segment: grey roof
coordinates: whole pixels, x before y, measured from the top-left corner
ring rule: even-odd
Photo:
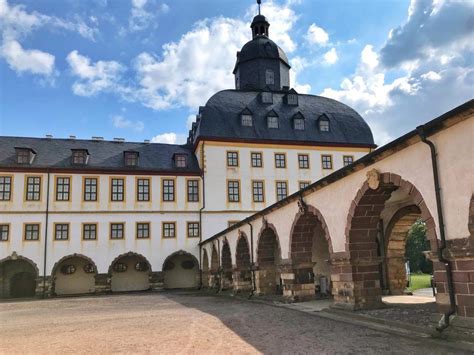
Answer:
[[[284,51],[274,42],[266,36],[258,36],[253,39],[245,44],[237,55],[237,61],[235,67],[237,69],[238,64],[258,58],[275,59],[279,59],[289,67],[290,67],[288,59]],[[235,68],[234,71],[235,74]]]
[[[199,167],[191,145],[178,145],[151,143],[118,142],[112,141],[71,139],[37,138],[31,138],[0,136],[0,167],[25,167],[25,165],[16,163],[15,147],[31,148],[37,153],[32,164],[26,167],[69,169],[88,170],[120,170],[164,172],[199,173]],[[87,165],[72,165],[71,160],[72,153],[71,149],[87,149],[89,154],[89,160]],[[124,151],[135,151],[139,153],[139,167],[126,167],[123,160]],[[188,155],[188,166],[184,168],[175,168],[173,156],[179,153]]]
[[[298,106],[287,105],[284,100],[286,93],[282,92],[273,92],[273,104],[261,104],[260,92],[253,91],[225,90],[219,92],[212,96],[200,111],[201,116],[196,125],[196,130],[193,136],[195,144],[199,137],[206,138],[247,140],[285,141],[330,144],[375,146],[371,130],[362,117],[354,110],[348,106],[332,99],[313,95],[304,95],[298,94]],[[253,127],[246,127],[241,125],[240,115],[244,109],[249,109],[253,116]],[[305,118],[305,130],[293,130],[293,116],[300,112]],[[279,118],[279,129],[267,128],[267,116],[273,109]],[[320,132],[318,128],[318,120],[323,114],[330,120],[330,132]]]

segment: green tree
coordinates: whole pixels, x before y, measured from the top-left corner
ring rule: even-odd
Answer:
[[[430,244],[426,237],[426,224],[421,220],[419,220],[414,223],[409,232],[407,238],[405,256],[409,262],[411,272],[432,273],[433,269],[432,262],[426,258],[423,252],[429,250],[430,250]]]

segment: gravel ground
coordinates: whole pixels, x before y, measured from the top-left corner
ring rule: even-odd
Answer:
[[[245,353],[299,354],[310,353],[350,353],[379,354],[398,353],[402,354],[421,353],[435,354],[453,352],[422,339],[410,339],[322,318],[288,309],[223,297],[218,297],[196,293],[141,293],[94,297],[62,298],[39,301],[0,302],[0,353],[129,353],[212,354]]]

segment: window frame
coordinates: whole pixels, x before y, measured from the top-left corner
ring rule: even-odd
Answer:
[[[274,155],[274,164],[275,168],[280,169],[286,169],[287,165],[286,163],[287,159],[286,153],[284,152],[275,152]],[[278,162],[277,155],[279,156],[283,156],[283,166],[278,166]],[[281,162],[281,159],[280,160]]]
[[[227,202],[230,203],[240,203],[241,201],[241,188],[240,179],[227,179],[226,182],[226,188]],[[232,183],[237,183],[237,200],[231,200],[231,196],[233,196],[236,194],[231,194],[231,189],[230,184]],[[235,189],[235,187],[232,187],[232,189]]]
[[[133,151],[125,151],[123,152],[124,166],[129,167],[138,167],[139,165],[139,152]],[[134,162],[134,164],[130,164],[130,162]]]
[[[23,223],[23,229],[22,240],[26,242],[28,242],[32,241],[33,242],[40,241],[41,237],[41,223],[39,222],[35,222],[29,223],[31,222],[25,222],[27,223]],[[27,227],[30,226],[37,226],[37,239],[26,239]]]
[[[162,221],[162,238],[165,239],[173,239],[177,238],[177,225],[176,221]],[[169,231],[173,230],[173,236],[165,236],[165,230],[167,230],[168,229]],[[166,225],[173,225],[173,227],[172,229],[166,228]]]
[[[263,152],[251,151],[250,154],[250,159],[251,167],[254,168],[263,168],[264,166],[263,156]],[[260,165],[254,165],[254,159],[253,155],[256,154],[258,154],[260,157]],[[258,160],[257,158],[256,162]]]
[[[72,176],[62,175],[55,175],[54,184],[54,198],[55,202],[68,202],[71,200],[72,188]],[[69,184],[59,184],[59,179],[67,180]],[[60,189],[61,185],[63,190],[65,185],[66,187],[67,185],[67,191],[60,191]],[[68,198],[64,198],[65,195]],[[58,197],[63,196],[60,198]]]
[[[297,118],[293,118],[293,129],[295,130],[299,130],[304,131],[306,128],[305,119],[301,117],[295,117]]]
[[[175,202],[176,200],[176,191],[177,193],[176,184],[176,178],[161,178],[161,187],[162,191],[161,196],[161,201],[164,202]],[[165,197],[170,195],[170,192],[165,192],[165,181],[172,181],[172,189],[173,187],[172,194],[173,198],[171,199],[167,198],[166,200]],[[169,186],[166,187],[169,188]]]
[[[124,240],[125,238],[125,229],[126,227],[125,222],[109,222],[109,239],[112,240]],[[122,235],[120,238],[114,237],[113,236],[113,226],[117,226],[115,225],[121,225],[122,227],[121,232],[122,230]]]
[[[226,151],[226,166],[229,168],[235,168],[239,167],[239,151],[232,150],[230,151]],[[235,157],[230,157],[229,155],[231,154],[235,154]],[[231,165],[228,163],[232,162],[232,164],[234,164],[234,160],[236,165]]]
[[[82,195],[82,201],[85,202],[97,202],[99,197],[99,186],[100,178],[97,176],[83,176],[82,179],[83,180],[82,185],[83,190]],[[87,188],[86,181],[88,180],[94,180],[96,181],[95,188],[95,199],[86,199],[86,194],[88,193],[86,190],[86,186]],[[89,192],[90,195],[94,192]]]
[[[325,117],[322,117],[318,119],[318,128],[319,132],[330,132],[330,123],[329,119]],[[323,122],[326,124],[328,124],[324,126],[328,128],[326,129],[322,129],[322,125],[320,124]]]
[[[42,200],[42,190],[43,176],[41,175],[25,175],[25,191],[24,200],[28,202],[41,202]],[[28,192],[29,180],[30,178],[34,179],[35,178],[39,178],[38,189],[38,199],[30,199],[28,198],[29,190]],[[34,194],[37,192],[33,191],[32,193]]]
[[[3,184],[1,181],[0,184],[0,202],[8,202],[13,200],[12,197],[13,190],[14,184],[14,176],[12,175],[0,175],[0,179],[4,179]],[[9,183],[7,184],[4,180],[8,178],[9,179]],[[6,191],[4,187],[9,186],[9,191]],[[8,199],[4,198],[7,193],[8,195]]]
[[[323,170],[332,170],[333,168],[333,158],[331,154],[321,154],[321,166]],[[329,158],[330,167],[325,167],[325,163],[328,163],[324,161],[324,158]]]
[[[240,117],[241,122],[241,126],[246,127],[253,127],[253,116],[252,114],[242,113]],[[251,124],[246,124],[249,123]]]
[[[302,180],[297,182],[299,183],[298,184],[299,190],[303,189],[310,185],[311,183],[310,181]],[[307,185],[303,187],[300,185],[304,184]]]
[[[139,240],[146,239],[150,239],[151,237],[151,222],[149,221],[137,221],[135,224],[135,238]],[[140,226],[147,226],[147,228],[145,229],[141,229],[142,235],[140,238],[139,234],[140,230]],[[147,235],[148,236],[143,236],[143,231],[145,231],[146,229]]]
[[[265,85],[275,85],[275,71],[271,69],[266,69],[265,72]]]
[[[187,166],[187,155],[185,154],[175,154],[174,159],[174,164],[176,168],[186,168]],[[184,163],[181,165],[179,164]]]
[[[251,181],[252,195],[252,201],[255,203],[264,203],[265,201],[265,181],[263,180],[253,180]],[[260,189],[261,190],[261,194],[255,194],[256,189]],[[255,187],[255,184],[261,184],[261,187]],[[256,195],[257,197],[261,196],[261,199],[255,199]]]
[[[193,203],[200,202],[200,180],[198,179],[193,178],[189,178],[187,179],[186,180],[186,201],[190,203]],[[198,185],[194,186],[190,186],[190,183],[195,183]],[[190,188],[194,190],[195,188],[196,192],[192,191],[190,194]],[[191,196],[195,196],[194,197],[190,199]]]
[[[279,117],[277,116],[272,115],[268,115],[267,118],[267,128],[270,129],[279,129]],[[276,121],[276,126],[271,126],[270,123],[271,119],[275,119]]]
[[[110,188],[109,201],[111,202],[115,202],[122,203],[126,201],[126,177],[120,176],[110,176],[109,179],[109,190]],[[113,184],[114,180],[120,180],[123,182],[122,187],[122,199],[113,199],[114,195],[113,188],[114,188]]]
[[[145,177],[139,176],[141,177],[135,177],[135,198],[136,202],[150,202],[151,200],[151,187],[152,181],[151,177]],[[140,192],[140,181],[148,181],[147,190],[146,192]],[[144,199],[146,193],[148,199]],[[143,195],[141,200],[140,196]]]
[[[298,168],[301,169],[307,170],[310,169],[310,155],[307,153],[299,153],[297,154],[298,160]],[[306,162],[306,167],[305,165],[302,166],[302,162]],[[306,161],[305,160],[301,160],[302,157],[306,157]]]
[[[98,223],[96,222],[85,222],[81,224],[81,232],[82,230],[81,236],[83,241],[94,241],[98,239]],[[94,238],[85,238],[86,230],[86,226],[95,226],[95,234]],[[90,233],[91,231],[89,230],[88,232]]]
[[[187,221],[186,227],[187,231],[187,238],[193,239],[196,238],[200,238],[200,225],[198,221]],[[190,236],[190,227],[191,225],[195,225],[196,228],[197,226],[197,235]],[[193,229],[195,229],[194,227]]]
[[[56,241],[68,241],[70,238],[70,234],[71,230],[70,227],[70,223],[66,222],[67,223],[60,222],[56,222],[54,223],[53,224],[53,229],[54,233],[53,240]],[[62,233],[66,232],[66,238],[58,238],[58,226],[66,226],[66,229],[60,231],[62,235]]]
[[[272,104],[273,102],[273,95],[271,91],[262,91],[261,94],[261,102],[264,104]]]
[[[11,227],[10,223],[0,223],[0,243],[3,242],[8,242],[10,239]],[[6,237],[4,240],[3,236],[4,232],[3,228],[6,227]]]
[[[275,189],[276,201],[278,202],[288,197],[288,181],[284,180],[279,180],[275,181]],[[280,184],[284,184],[285,188],[285,196],[280,199],[279,198],[279,189],[278,185]]]
[[[354,155],[343,155],[343,167],[350,165],[355,161]],[[346,158],[350,158],[351,160],[351,162],[346,164]]]
[[[71,164],[77,166],[86,165],[88,161],[88,151],[85,149],[72,149]],[[76,158],[81,158],[84,160],[81,162],[76,162]]]

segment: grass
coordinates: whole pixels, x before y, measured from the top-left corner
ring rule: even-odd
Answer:
[[[412,291],[419,289],[426,288],[430,288],[431,286],[431,275],[429,274],[425,274],[419,273],[421,274],[412,274],[410,280],[410,286],[407,290]]]

